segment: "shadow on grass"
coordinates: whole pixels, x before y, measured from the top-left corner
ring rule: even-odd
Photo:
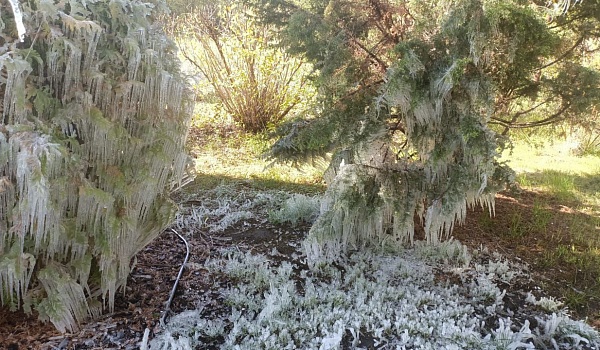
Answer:
[[[222,184],[228,184],[237,185],[257,190],[279,190],[289,192],[305,194],[319,194],[325,192],[326,186],[322,183],[291,182],[274,179],[258,177],[246,178],[242,178],[231,176],[226,176],[202,173],[198,173],[193,182],[185,186],[182,190],[186,192],[191,192],[211,190]]]

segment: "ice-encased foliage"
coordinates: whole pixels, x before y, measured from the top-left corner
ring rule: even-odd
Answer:
[[[226,251],[207,263],[208,270],[225,274],[239,283],[221,288],[218,292],[230,312],[223,315],[203,309],[187,311],[173,317],[162,332],[150,342],[150,349],[168,350],[212,347],[223,349],[362,349],[369,348],[392,349],[478,349],[485,350],[508,349],[594,349],[600,347],[600,336],[597,331],[583,322],[571,320],[562,310],[552,313],[539,312],[525,317],[510,311],[510,306],[504,305],[503,298],[506,292],[498,287],[499,281],[490,279],[488,275],[461,261],[447,265],[434,263],[446,259],[447,247],[438,250],[439,256],[431,250],[429,262],[423,261],[418,250],[407,249],[402,255],[375,253],[367,250],[353,254],[340,267],[325,263],[310,272],[301,269],[302,261],[270,262],[266,256],[240,252],[234,249]],[[435,272],[445,274],[452,274],[465,282],[458,284],[438,283]],[[453,246],[460,250],[460,243],[454,242]],[[529,322],[535,316],[536,323]],[[496,269],[492,265],[487,270]]]
[[[308,196],[301,194],[293,194],[283,202],[279,210],[271,211],[269,214],[269,221],[276,223],[288,223],[294,226],[302,222],[311,223],[315,220],[319,212],[320,200],[319,196]]]
[[[368,244],[413,243],[415,220],[422,222],[427,243],[436,243],[448,237],[455,223],[463,224],[468,207],[479,205],[489,208],[490,214],[494,212],[494,194],[511,177],[511,171],[497,164],[500,147],[497,141],[498,136],[487,126],[494,109],[494,82],[489,73],[489,57],[495,49],[480,43],[500,35],[494,28],[494,5],[482,7],[480,2],[464,1],[452,8],[441,20],[441,25],[431,28],[431,41],[408,41],[397,44],[393,49],[379,89],[360,117],[348,116],[359,121],[343,124],[353,128],[345,144],[348,159],[336,159],[339,164],[332,164],[335,176],[327,191],[321,213],[306,242],[309,260],[335,259],[341,252]],[[416,33],[425,23],[416,23],[413,29]]]
[[[0,226],[0,302],[14,309],[36,307],[41,319],[48,319],[61,331],[73,329],[85,318],[96,315],[103,309],[113,310],[116,291],[125,285],[133,256],[154,239],[173,219],[175,208],[165,189],[183,175],[187,162],[184,146],[190,112],[173,45],[154,21],[164,8],[162,1],[63,1],[26,0],[10,2],[19,4],[26,33],[22,43],[11,7],[5,2],[1,3],[0,90]]]

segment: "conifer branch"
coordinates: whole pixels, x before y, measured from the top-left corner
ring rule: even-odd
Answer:
[[[575,44],[557,58],[554,60],[536,69],[536,71],[539,71],[549,67],[561,61],[567,57],[570,54],[586,39],[583,35],[576,40]]]

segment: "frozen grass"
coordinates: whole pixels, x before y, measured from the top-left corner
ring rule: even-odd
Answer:
[[[260,221],[265,220],[272,213],[281,211],[288,202],[299,195],[293,195],[287,192],[274,190],[259,192],[229,183],[223,183],[214,188],[203,192],[191,195],[184,202],[198,203],[182,208],[179,212],[173,225],[176,230],[187,231],[202,230],[215,233],[224,231],[241,221],[252,219]],[[308,214],[301,212],[304,216],[296,217],[296,221],[302,218]],[[317,197],[309,197],[313,200],[318,201]]]
[[[495,281],[508,279],[510,267],[506,261],[491,261],[488,265],[465,266],[464,251],[456,241],[452,247],[439,248],[439,259],[433,250],[424,251],[419,248],[388,254],[365,252],[352,254],[341,267],[323,264],[312,270],[297,269],[303,264],[301,259],[282,262],[276,266],[271,264],[268,257],[230,250],[223,251],[220,258],[206,264],[214,273],[224,273],[238,284],[218,290],[231,310],[230,315],[220,318],[200,310],[185,312],[172,318],[164,331],[152,340],[151,349],[190,349],[202,346],[202,341],[222,339],[221,349],[365,349],[366,344],[386,349],[590,349],[600,347],[600,335],[585,323],[571,320],[555,303],[529,296],[523,305],[532,305],[529,315],[535,317],[536,323],[513,321],[521,318],[503,305],[504,291],[499,288]],[[436,273],[441,271],[463,282],[454,284],[436,282]],[[539,306],[551,308],[553,312],[540,311]]]
[[[318,215],[320,210],[321,201],[319,196],[308,196],[301,194],[293,194],[283,202],[280,209],[269,212],[269,220],[275,223],[288,223],[295,227],[299,223],[312,223]]]

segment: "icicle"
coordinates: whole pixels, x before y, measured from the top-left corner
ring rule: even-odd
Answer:
[[[20,4],[18,0],[9,0],[13,12],[14,18],[16,25],[18,34],[18,38],[20,42],[23,42],[26,31],[23,21],[23,15],[20,8]]]
[[[486,188],[487,186],[487,182],[488,178],[487,174],[483,173],[481,177],[482,179],[481,185],[477,192],[478,196],[481,196]]]
[[[3,116],[8,117],[9,123],[13,124],[25,123],[27,114],[22,102],[24,100],[25,84],[27,76],[31,73],[32,69],[28,62],[20,58],[15,57],[13,58],[10,52],[0,55],[0,70],[5,67],[7,76],[6,79],[4,97],[4,105]]]
[[[427,100],[422,100],[415,108],[414,106],[413,114],[416,122],[421,125],[427,125],[431,124],[434,127],[440,124],[439,116],[435,113],[435,109],[431,102]]]
[[[82,39],[85,43],[86,49],[85,55],[83,55],[83,64],[81,67],[77,66],[77,70],[83,72],[86,77],[84,81],[89,82],[90,77],[88,73],[92,71],[92,63],[94,62],[96,49],[98,42],[103,31],[102,27],[93,21],[87,20],[79,20],[63,12],[59,12],[63,25],[64,31],[67,37],[74,40]],[[67,79],[68,76],[65,74]],[[79,60],[81,61],[81,56]]]
[[[0,172],[0,232],[8,232],[9,225],[12,220],[10,216],[14,207],[16,203],[15,189],[13,185],[8,176],[1,176],[2,172]],[[0,252],[4,250],[3,238],[0,238]],[[0,143],[0,147],[3,147],[2,143]]]
[[[132,38],[126,38],[123,44],[128,57],[129,58],[128,63],[127,72],[128,76],[128,80],[137,80],[138,71],[142,57],[140,48],[136,40]]]
[[[75,96],[73,94],[80,83],[81,63],[82,53],[77,44],[74,43],[67,39],[63,40],[66,58],[65,61],[62,100],[63,104],[67,102]]]
[[[170,94],[172,86],[171,81],[172,77],[167,71],[162,71],[160,75],[160,85],[158,89],[158,107],[161,112],[166,109],[170,102],[169,98],[171,97]]]
[[[146,28],[142,27],[138,27],[135,31],[132,31],[131,35],[139,42],[141,47],[145,48],[147,45],[146,38],[147,32]]]
[[[95,55],[98,43],[100,39],[101,35],[103,31],[101,27],[97,25],[92,21],[90,25],[91,30],[89,35],[86,37],[87,41],[87,51],[84,57],[82,71],[86,73],[86,82],[88,82],[89,77],[89,73],[95,70],[92,66],[95,60]]]
[[[397,239],[401,245],[407,243],[412,245],[414,242],[414,225],[413,216],[411,215],[407,218],[404,213],[395,212],[393,218],[393,231],[396,241]]]
[[[82,286],[70,277],[68,273],[63,268],[56,264],[52,264],[42,269],[38,274],[38,278],[45,290],[48,296],[38,305],[38,311],[45,316],[48,317],[58,330],[62,332],[68,331],[74,331],[78,329],[77,324],[81,323],[87,318],[92,315]]]
[[[154,75],[146,75],[144,83],[144,103],[141,105],[140,112],[144,114],[154,110],[156,112],[155,105],[157,98],[158,100],[157,93],[158,89],[157,88],[157,82],[158,78]],[[156,113],[152,113],[154,116]]]
[[[21,300],[23,299],[27,291],[36,262],[35,257],[28,253],[22,253],[23,247],[18,241],[11,246],[7,253],[0,256],[0,266],[3,266],[0,270],[0,286],[6,286],[6,290],[11,292],[6,294],[8,294],[10,302],[19,308]],[[5,304],[6,293],[0,293],[0,303]]]
[[[89,84],[90,86],[88,91],[93,97],[93,101],[95,105],[102,105],[104,98],[104,91],[103,87],[104,81],[104,74],[97,72],[89,77]]]
[[[88,184],[80,187],[79,192],[77,224],[76,228],[82,231],[97,234],[105,229],[107,233],[111,232],[111,223],[109,218],[114,216],[114,205],[115,199],[111,194],[91,186]],[[91,223],[92,227],[88,227]]]
[[[59,64],[62,58],[63,48],[63,38],[58,38],[50,44],[51,48],[47,52],[47,58],[46,56],[48,76],[50,83],[50,88],[55,91],[60,91],[60,87],[61,77],[64,72],[62,69],[62,65]]]
[[[10,140],[11,153],[15,156],[14,163],[16,167],[16,178],[19,198],[21,198],[20,206],[17,214],[21,223],[20,231],[24,234],[28,232],[33,236],[35,243],[35,251],[39,250],[48,233],[59,228],[59,216],[51,204],[47,174],[42,171],[42,158],[47,163],[46,167],[52,170],[56,158],[60,157],[59,145],[48,142],[48,137],[31,132],[20,132],[11,135]]]
[[[398,77],[394,77],[394,80],[388,88],[384,96],[386,104],[389,106],[398,106],[404,115],[408,113],[411,107],[412,97],[410,86],[406,81],[400,81]]]

